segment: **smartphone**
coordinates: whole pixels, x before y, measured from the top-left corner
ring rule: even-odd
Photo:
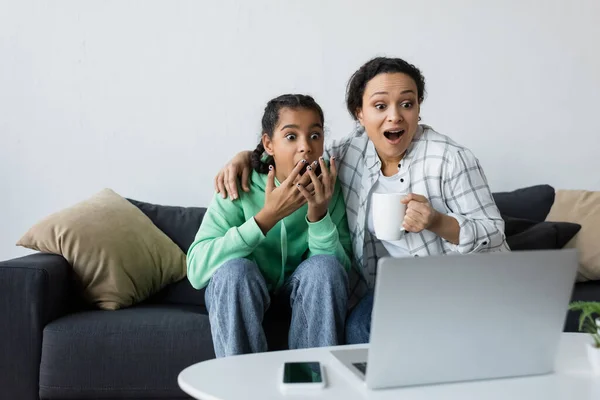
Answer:
[[[323,389],[325,386],[325,380],[324,369],[321,363],[315,361],[311,362],[285,362],[282,369],[281,380],[281,389],[285,392],[296,392],[296,393],[308,390]]]
[[[321,174],[321,169],[320,164],[316,164],[318,165],[314,168],[314,172],[317,177]],[[307,164],[300,170],[299,175],[304,175],[305,171],[306,173],[306,168],[307,168],[309,164]]]

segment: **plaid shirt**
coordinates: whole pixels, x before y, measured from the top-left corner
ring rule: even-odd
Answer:
[[[402,161],[399,172],[406,185],[406,191],[426,196],[433,208],[455,218],[460,226],[459,244],[455,245],[427,230],[417,233],[407,233],[400,239],[413,257],[454,253],[461,254],[480,252],[509,251],[504,234],[504,222],[493,198],[483,171],[477,159],[470,150],[459,145],[446,136],[438,133],[426,125],[420,125]],[[367,211],[372,189],[379,178],[381,163],[375,148],[361,126],[349,136],[328,146],[325,156],[337,156],[338,178],[341,184],[346,204],[348,222],[352,239],[355,267],[358,275],[352,277],[355,295],[361,296],[367,288],[373,288],[378,258],[389,255],[381,242],[370,233],[367,227]]]

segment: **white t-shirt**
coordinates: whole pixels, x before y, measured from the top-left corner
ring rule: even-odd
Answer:
[[[384,176],[382,172],[380,172],[378,179],[374,186],[368,201],[368,229],[372,236],[376,237],[374,229],[372,206],[372,193],[403,193],[408,192],[409,183],[401,169],[398,173],[389,177]],[[391,257],[411,257],[409,250],[402,245],[407,241],[397,240],[380,240],[383,245]]]

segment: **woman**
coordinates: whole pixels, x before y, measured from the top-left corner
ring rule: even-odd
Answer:
[[[389,255],[396,257],[422,256],[454,253],[463,254],[479,252],[508,251],[504,233],[504,223],[496,206],[483,171],[476,157],[466,148],[428,126],[419,124],[419,115],[425,92],[425,81],[419,69],[401,59],[379,57],[369,61],[353,74],[347,87],[346,102],[348,111],[360,126],[352,134],[338,142],[334,142],[326,152],[336,156],[339,162],[338,177],[342,185],[359,281],[354,287],[364,294],[362,283],[372,289],[374,283],[378,258]],[[371,195],[376,192],[404,192],[409,193],[402,201],[408,206],[403,224],[406,232],[398,241],[380,241],[375,237],[370,215]],[[346,326],[347,343],[368,343],[372,305],[372,290],[353,309]],[[240,153],[216,177],[216,188],[223,196],[228,191],[234,198],[237,194],[236,180],[248,167],[248,153]],[[247,186],[242,180],[242,187],[247,191]]]
[[[205,294],[216,356],[220,357],[268,350],[262,325],[264,313],[274,301],[292,305],[292,316],[288,345],[291,349],[342,344],[347,305],[351,244],[342,192],[336,180],[336,164],[332,158],[330,170],[322,156],[324,144],[324,119],[322,109],[309,95],[281,95],[267,103],[262,121],[262,136],[252,158],[251,190],[235,202],[216,196],[207,211],[195,239],[188,252],[188,279],[197,290],[207,286]],[[294,182],[301,173],[311,182],[307,186]],[[315,173],[316,169],[322,171],[320,180]]]

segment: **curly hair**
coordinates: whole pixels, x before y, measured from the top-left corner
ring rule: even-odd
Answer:
[[[362,101],[367,83],[376,76],[383,73],[403,73],[412,78],[417,87],[417,95],[419,103],[423,102],[425,95],[425,79],[418,68],[411,64],[399,58],[376,57],[372,59],[359,68],[351,77],[348,83],[346,91],[346,101],[347,109],[354,120],[357,120],[356,111],[363,106]]]
[[[272,138],[274,130],[279,121],[279,113],[282,108],[296,109],[301,108],[314,111],[319,115],[321,124],[324,125],[324,115],[321,108],[312,96],[299,94],[284,94],[269,101],[266,105],[262,119],[262,132]],[[265,149],[261,139],[258,145],[251,155],[251,165],[254,170],[260,173],[267,174],[269,171],[269,166],[274,164],[274,160],[272,156],[268,156],[264,158]]]

